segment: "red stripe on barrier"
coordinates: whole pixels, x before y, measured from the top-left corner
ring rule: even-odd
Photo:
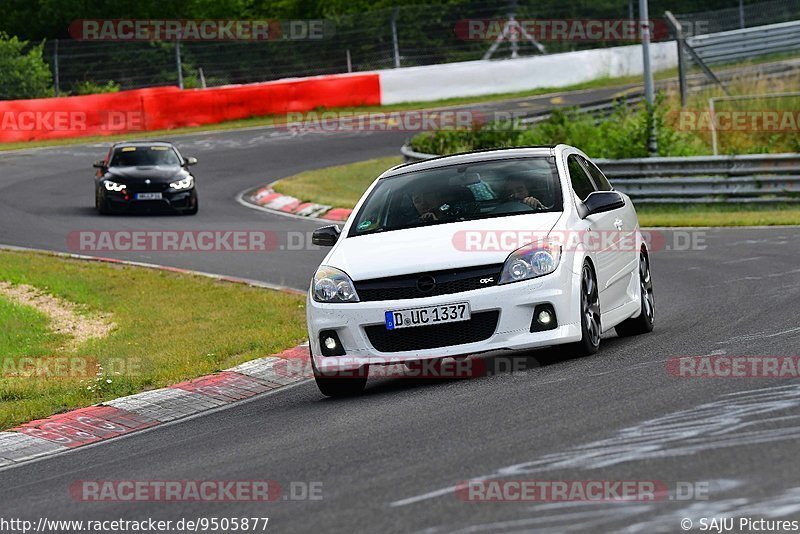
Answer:
[[[180,90],[175,87],[154,88],[95,95],[27,100],[0,101],[0,142],[10,142],[129,133],[140,131],[165,130],[187,126],[197,126],[253,117],[323,108],[377,105],[381,103],[379,74],[345,74],[205,89]]]
[[[92,406],[87,408],[53,416],[24,424],[11,430],[50,441],[68,448],[73,448],[83,445],[115,437],[158,424],[159,421],[137,414],[108,406]]]
[[[248,398],[273,388],[258,380],[233,372],[224,371],[217,374],[203,377],[174,385],[169,387],[205,395],[229,403]]]

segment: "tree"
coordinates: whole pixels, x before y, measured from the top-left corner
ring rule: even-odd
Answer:
[[[0,32],[0,100],[35,98],[53,96],[52,77],[49,67],[42,58],[43,42],[37,45],[31,45],[27,42]]]

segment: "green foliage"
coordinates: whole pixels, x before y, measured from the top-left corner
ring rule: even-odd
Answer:
[[[49,68],[42,58],[42,51],[44,43],[37,45],[31,45],[27,42],[0,32],[0,100],[36,98],[52,96],[52,76]]]
[[[120,91],[120,85],[112,80],[110,80],[105,84],[100,84],[87,80],[74,85],[71,91],[73,95],[83,95],[103,93],[114,93]]]
[[[598,118],[574,108],[555,110],[549,118],[531,127],[527,127],[517,122],[496,122],[487,124],[469,131],[456,130],[421,133],[412,139],[411,144],[414,149],[423,153],[448,154],[472,150],[517,146],[550,145],[564,143],[579,147],[592,157],[617,159],[648,156],[647,145],[649,133],[648,126],[650,113],[644,105],[631,108],[620,102],[608,117]],[[686,132],[677,131],[668,126],[664,118],[666,109],[660,96],[654,111],[660,156],[679,156],[705,153],[706,149],[702,142]]]

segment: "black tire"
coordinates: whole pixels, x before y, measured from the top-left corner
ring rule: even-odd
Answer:
[[[194,203],[193,207],[183,212],[184,215],[195,215],[198,213],[199,209],[199,200],[196,195],[194,199]]]
[[[643,334],[651,332],[654,327],[654,312],[655,306],[652,279],[648,257],[643,250],[640,254],[639,265],[640,292],[641,298],[641,312],[638,317],[628,319],[619,324],[614,328],[620,337],[625,337]]]
[[[100,215],[108,215],[110,212],[107,207],[107,203],[101,200],[100,196],[96,193],[95,200],[95,207],[97,211]]]
[[[314,377],[318,388],[322,394],[328,397],[340,397],[355,396],[361,394],[366,386],[369,370],[369,366],[365,365],[356,370],[343,372],[323,373],[317,369],[312,355],[311,360]]]
[[[597,353],[600,343],[601,328],[600,319],[599,293],[595,274],[590,264],[586,262],[583,267],[581,277],[580,303],[582,340],[565,346],[570,356],[587,356]]]

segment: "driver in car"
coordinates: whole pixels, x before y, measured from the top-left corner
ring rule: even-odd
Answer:
[[[440,220],[448,215],[448,211],[441,209],[446,206],[441,191],[437,189],[426,187],[421,187],[412,191],[410,196],[413,205],[419,215],[418,221],[433,221]]]
[[[518,200],[521,202],[534,209],[546,209],[542,202],[535,197],[529,194],[528,188],[526,184],[523,180],[511,178],[505,182],[505,191],[509,198]]]

